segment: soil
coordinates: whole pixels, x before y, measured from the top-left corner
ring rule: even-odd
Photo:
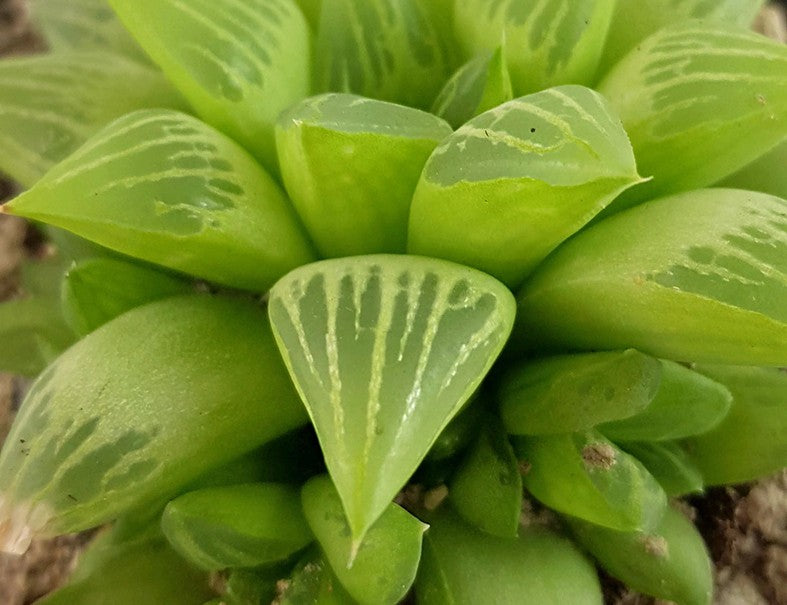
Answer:
[[[702,497],[679,504],[696,523],[706,540],[716,566],[716,605],[787,605],[787,470],[752,485],[711,489]],[[20,605],[30,603],[63,583],[73,569],[78,555],[90,539],[86,535],[36,541],[24,557],[0,556],[0,605]],[[25,255],[34,253],[35,238],[31,237],[24,222],[6,215],[0,215],[0,301],[23,294],[18,291],[18,266]],[[0,0],[0,54],[22,54],[40,50],[43,46],[28,24],[24,0]],[[26,384],[20,379],[0,372],[0,443],[7,432]],[[659,601],[631,593],[612,578],[603,577],[607,605],[662,605]],[[784,26],[777,23],[785,14],[778,12],[766,20],[763,29],[775,28],[783,36]],[[15,187],[0,177],[0,201],[14,195]]]

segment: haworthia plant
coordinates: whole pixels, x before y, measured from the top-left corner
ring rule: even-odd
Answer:
[[[183,101],[161,74],[147,67],[109,53],[96,51],[90,52],[82,51],[12,59],[0,62],[0,144],[4,152],[0,155],[0,170],[25,186],[32,186],[55,164],[65,158],[108,123],[128,112],[147,107],[183,108]]]
[[[303,423],[306,417],[280,361],[262,310],[247,302],[203,296],[176,297],[136,309],[103,326],[69,349],[39,377],[28,395],[0,458],[0,518],[7,519],[0,533],[0,549],[22,553],[34,535],[71,532],[95,526],[148,501],[173,493],[209,468],[225,462]]]
[[[543,91],[511,101],[480,115],[463,126],[436,148],[425,167],[413,199],[409,227],[408,252],[445,258],[484,270],[511,286],[516,286],[560,243],[582,227],[620,193],[640,181],[626,133],[604,99],[592,90],[577,86],[564,86]]]
[[[698,494],[703,491],[704,480],[699,469],[692,461],[683,447],[675,441],[664,442],[626,442],[621,444],[621,448],[641,462],[646,469],[654,476],[669,497],[676,497],[691,494]]]
[[[293,271],[277,283],[271,291],[269,313],[280,350],[317,431],[327,465],[343,503],[354,539],[359,541],[417,467],[442,430],[478,386],[505,343],[513,320],[513,297],[503,285],[483,273],[444,261],[410,256],[374,255],[318,262]]]
[[[787,171],[782,169],[787,163],[787,140],[785,140],[772,150],[746,166],[737,172],[727,177],[715,186],[743,189],[768,193],[787,200]]]
[[[284,112],[279,119],[276,131],[277,146],[285,186],[318,251],[326,258],[383,252],[405,253],[408,217],[413,193],[426,160],[438,143],[452,132],[448,124],[433,115],[408,107],[348,94],[325,94],[305,100]]]
[[[471,56],[485,50],[493,50],[504,42],[515,93],[523,95],[561,84],[591,84],[612,16],[615,0],[455,0],[455,29],[466,56]]]
[[[293,0],[113,0],[109,0],[121,19],[145,50],[186,97],[205,121],[234,138],[250,151],[272,171],[277,169],[273,128],[277,115],[289,105],[308,94],[311,69],[310,35],[307,23]]]
[[[685,193],[653,201],[606,220],[583,232],[555,252],[528,281],[519,294],[518,326],[514,334],[521,343],[589,349],[606,349],[630,346],[667,359],[760,365],[787,365],[787,252],[787,202],[773,196],[737,190],[711,189]]]
[[[309,552],[297,566],[286,580],[278,584],[279,591],[275,600],[276,605],[357,605],[357,601],[353,599],[343,587],[323,555],[319,552]]]
[[[105,246],[142,259],[228,285],[262,291],[290,269],[313,259],[312,253],[286,197],[269,175],[236,143],[193,117],[175,111],[143,110],[127,115],[109,125],[49,172],[35,186],[2,208],[7,211],[62,227]]]
[[[787,121],[787,47],[766,37],[737,28],[688,23],[663,29],[643,42],[611,71],[598,86],[622,120],[631,141],[641,174],[654,177],[651,182],[628,192],[610,207],[611,212],[658,196],[710,185],[748,164],[783,140]],[[715,153],[706,153],[711,140]]]

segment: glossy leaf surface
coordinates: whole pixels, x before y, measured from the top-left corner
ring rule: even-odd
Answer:
[[[565,244],[546,261],[520,291],[516,338],[523,344],[580,349],[612,349],[630,346],[661,358],[731,364],[787,365],[787,216],[787,201],[767,195],[736,190],[708,189],[663,198],[602,221]]]
[[[348,256],[382,252],[405,253],[408,217],[413,193],[426,160],[438,143],[452,132],[448,124],[433,115],[411,108],[348,94],[325,94],[305,100],[283,113],[279,118],[276,135],[283,180],[294,205],[321,255],[327,257]]]
[[[506,341],[513,318],[513,300],[508,290],[493,278],[469,268],[434,259],[388,255],[377,255],[325,261],[299,268],[281,279],[271,291],[269,314],[282,355],[315,426],[329,470],[343,502],[355,540],[360,539],[415,470],[441,432],[480,383]]]
[[[564,86],[543,91],[511,101],[478,116],[460,128],[436,148],[425,167],[413,199],[409,228],[408,252],[448,259],[484,270],[512,286],[518,285],[549,252],[584,225],[622,191],[639,181],[631,148],[618,119],[612,114],[606,101],[592,90],[577,86]]]
[[[246,301],[194,296],[173,298],[138,308],[103,326],[69,349],[41,375],[28,394],[0,456],[2,551],[23,552],[33,535],[77,531],[108,521],[127,511],[172,493],[209,469],[226,462],[305,422],[305,415],[280,360],[263,311]]]
[[[669,497],[677,497],[689,494],[698,494],[703,491],[704,481],[698,468],[689,457],[684,449],[677,442],[667,441],[665,442],[626,442],[621,445],[622,449],[640,461],[643,465],[656,479]]]
[[[312,260],[312,254],[284,193],[241,147],[193,117],[172,111],[149,110],[132,113],[112,123],[47,174],[35,187],[3,207],[10,212],[59,226],[119,252],[224,284],[263,291],[291,268]]]

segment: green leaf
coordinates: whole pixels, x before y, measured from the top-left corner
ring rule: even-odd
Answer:
[[[467,62],[454,73],[440,92],[432,107],[431,112],[447,121],[452,127],[457,128],[476,116],[484,112],[513,99],[513,94],[510,76],[502,46],[498,49],[474,58]]]
[[[628,442],[621,444],[621,448],[641,462],[646,469],[654,476],[669,497],[677,497],[689,494],[697,494],[702,493],[704,486],[703,478],[699,470],[681,446],[677,442],[667,441],[665,442]]]
[[[476,397],[472,397],[462,409],[448,424],[438,437],[427,456],[427,460],[436,462],[449,459],[458,454],[468,447],[477,434],[478,424],[483,414],[483,402],[478,405]]]
[[[730,364],[787,365],[787,235],[787,201],[764,194],[734,190],[712,189],[685,193],[654,201],[600,222],[563,245],[537,271],[519,293],[518,325],[514,333],[519,345],[580,349],[612,349],[630,347],[667,359]]]
[[[517,285],[559,244],[582,227],[622,191],[640,181],[631,148],[619,120],[612,114],[606,101],[594,91],[578,86],[566,86],[547,90],[508,102],[475,118],[463,126],[436,148],[425,167],[413,199],[409,227],[408,252],[445,258],[484,270],[510,285]]]
[[[279,593],[273,602],[277,605],[357,605],[356,601],[347,593],[326,561],[324,556],[318,553],[309,553],[296,568],[289,579],[279,583]]]
[[[450,126],[435,116],[412,108],[346,94],[327,94],[306,99],[280,115],[276,131],[277,144],[284,183],[294,205],[321,255],[328,257],[348,256],[381,252],[405,253],[408,217],[413,193],[426,160],[439,142],[452,132]]]
[[[26,187],[30,187],[54,165],[69,155],[106,124],[128,112],[147,107],[182,108],[183,102],[161,75],[153,70],[110,53],[95,52],[68,52],[30,57],[5,59],[0,63],[0,131],[0,170]]]
[[[73,265],[67,272],[63,281],[62,290],[63,309],[69,323],[77,333],[83,336],[125,312],[141,305],[172,296],[189,293],[193,288],[188,282],[149,267],[121,260],[105,258],[93,258]]]
[[[409,256],[380,255],[323,261],[294,270],[271,289],[269,313],[281,353],[316,428],[329,471],[339,491],[355,539],[360,540],[418,466],[442,430],[478,386],[506,342],[513,319],[513,302],[509,291],[493,278],[471,269],[443,261]]]
[[[452,69],[450,51],[442,34],[438,20],[430,14],[430,2],[421,0],[324,0],[317,43],[316,85],[318,91],[351,92],[368,97],[424,109],[428,109]]]
[[[651,532],[622,532],[590,524],[577,519],[566,519],[577,541],[594,556],[608,572],[636,591],[685,605],[710,605],[713,593],[712,563],[703,540],[694,525],[678,511],[668,507],[660,524]]]
[[[689,23],[663,29],[647,39],[613,69],[598,86],[621,118],[634,150],[641,174],[654,177],[652,181],[627,193],[606,211],[613,212],[662,195],[708,186],[750,163],[783,140],[787,129],[787,46],[743,29],[698,23]]]
[[[398,603],[407,593],[415,578],[421,555],[422,536],[427,526],[395,504],[389,504],[361,541],[354,540],[339,495],[328,476],[312,478],[302,489],[302,498],[304,513],[334,573],[346,590],[362,605],[387,604]]]
[[[194,296],[168,299],[135,309],[103,326],[69,349],[39,377],[27,396],[0,455],[0,550],[23,553],[33,536],[67,533],[95,526],[142,505],[174,493],[207,470],[220,465],[305,422],[305,415],[277,353],[263,310],[246,301]]]
[[[474,605],[489,603],[497,605],[515,605],[530,604],[549,605],[563,603],[574,605],[601,605],[603,601],[598,578],[592,565],[571,542],[546,529],[536,528],[523,528],[519,538],[500,538],[481,531],[464,522],[451,510],[442,510],[425,535],[423,559],[416,582],[416,600],[419,605]]]
[[[523,482],[527,490],[543,503],[557,511],[584,519],[600,525],[624,531],[649,530],[656,526],[663,515],[667,502],[666,495],[658,483],[637,460],[619,449],[598,432],[589,431],[582,433],[515,438],[514,446],[523,470]]]
[[[590,429],[603,422],[631,416],[646,409],[658,392],[661,381],[661,368],[658,360],[631,349],[620,351],[554,356],[525,362],[508,371],[502,382],[498,393],[503,421],[509,433],[523,435],[556,434]]]
[[[455,0],[455,30],[467,57],[495,49],[504,41],[505,49],[515,93],[520,96],[560,84],[588,84],[592,83],[614,8],[615,2],[602,0]]]
[[[787,200],[787,171],[783,170],[787,162],[787,140],[785,140],[767,153],[735,173],[727,177],[715,186],[743,189],[768,193]]]
[[[295,2],[290,0],[108,0],[118,15],[145,50],[189,101],[202,119],[239,142],[274,173],[277,167],[273,128],[276,118],[282,110],[308,94],[311,64],[310,33],[308,25]]]
[[[314,33],[318,30],[323,0],[296,0],[296,3],[300,9]]]
[[[128,255],[231,286],[264,291],[285,272],[312,259],[312,254],[291,208],[279,187],[236,143],[194,118],[174,111],[146,110],[126,115],[97,134],[66,160],[56,166],[33,188],[3,207],[6,211],[65,228],[81,236]]]
[[[450,482],[450,496],[453,507],[463,518],[475,526],[491,534],[503,537],[516,538],[522,509],[523,489],[518,462],[499,419],[489,416],[484,423],[477,441],[453,476]]]
[[[698,467],[707,485],[721,485],[747,482],[780,470],[787,466],[787,407],[785,403],[787,396],[787,370],[772,368],[718,366],[702,365],[695,369],[728,387],[733,395],[733,405],[727,417],[713,431],[690,438],[683,443],[691,461]]]
[[[276,605],[282,605],[279,601],[275,601],[278,592],[278,585],[282,578],[289,574],[292,566],[291,562],[282,564],[269,565],[261,568],[247,569],[240,568],[229,570],[222,592],[222,597],[218,601],[217,605],[267,605],[276,602]]]
[[[307,523],[300,510],[298,488],[270,483],[252,483],[248,484],[209,488],[187,493],[171,501],[164,511],[161,521],[163,532],[173,548],[187,560],[205,570],[215,571],[231,567],[256,567],[284,560],[309,544],[313,539]]]

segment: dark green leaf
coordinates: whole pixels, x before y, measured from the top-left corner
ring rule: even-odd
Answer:
[[[703,491],[704,483],[702,475],[685,451],[677,442],[627,442],[621,445],[622,449],[640,461],[643,465],[656,479],[669,497],[677,497],[689,494],[697,494]]]

